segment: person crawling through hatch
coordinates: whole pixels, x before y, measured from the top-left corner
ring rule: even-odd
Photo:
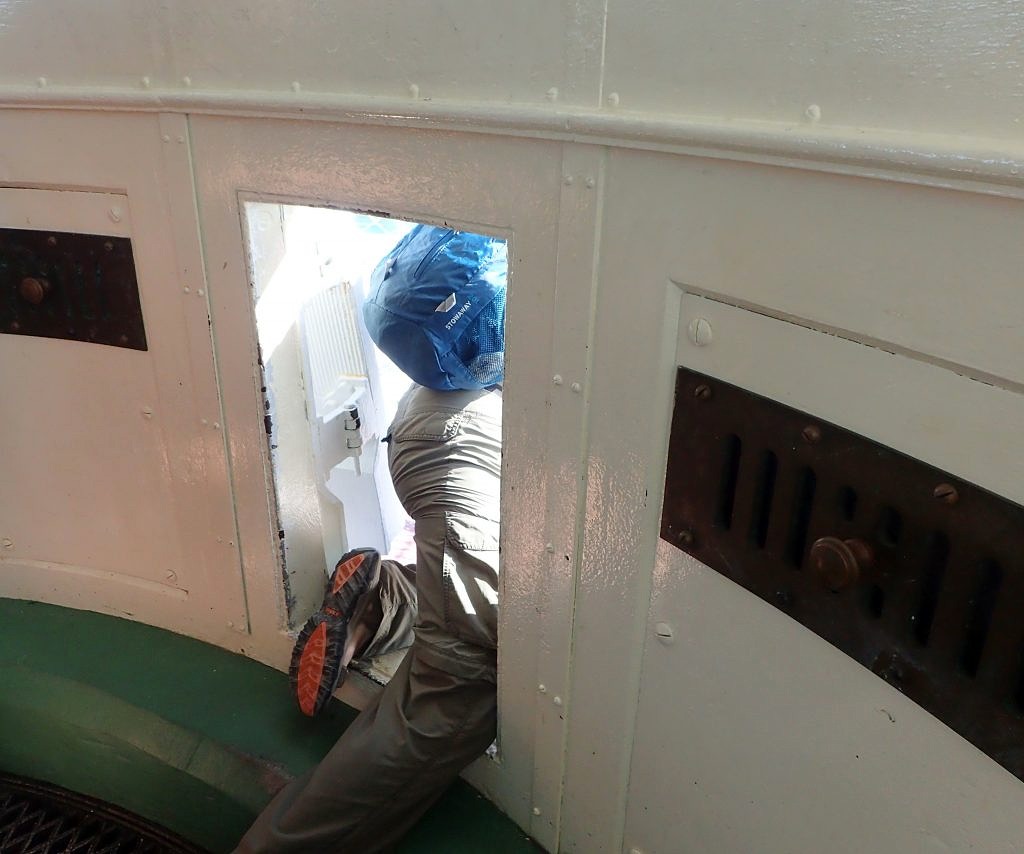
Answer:
[[[410,567],[384,559],[373,549],[356,549],[341,557],[328,583],[323,606],[308,620],[296,643],[289,674],[301,711],[314,716],[326,705],[351,660],[410,647],[400,667],[382,693],[356,719],[317,767],[282,789],[239,842],[238,854],[383,850],[393,845],[446,789],[466,765],[486,751],[496,736],[496,669],[503,345],[507,258],[504,240],[421,224],[408,233],[375,268],[363,312],[366,327],[378,347],[415,382],[402,399],[387,435],[389,465],[396,493],[415,524],[416,564]]]

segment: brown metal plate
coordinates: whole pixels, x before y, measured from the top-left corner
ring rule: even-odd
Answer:
[[[661,527],[662,537],[792,617],[899,689],[1017,776],[1024,780],[1024,507],[844,429],[704,375],[679,368]]]
[[[131,243],[129,238],[0,228],[0,333],[75,340],[146,351],[147,345]]]

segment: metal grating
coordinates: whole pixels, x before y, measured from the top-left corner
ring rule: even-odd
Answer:
[[[6,854],[129,854],[203,854],[202,850],[156,825],[111,805],[52,786],[18,778],[0,777],[0,850]]]
[[[147,346],[131,242],[129,238],[108,236],[0,228],[0,333],[73,340],[146,351]]]
[[[1024,508],[842,428],[682,367],[678,371],[661,528],[662,537],[791,616],[903,692],[1017,776],[1024,780]]]

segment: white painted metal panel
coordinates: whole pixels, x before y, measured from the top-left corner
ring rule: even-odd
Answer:
[[[799,319],[840,334],[874,342],[887,349],[921,354],[968,374],[1024,387],[1024,290],[1020,286],[1020,272],[1024,267],[1024,203],[1010,199],[767,167],[744,167],[715,161],[650,158],[630,173],[636,198],[659,198],[649,210],[665,212],[652,223],[651,240],[665,242],[674,279],[690,288]],[[668,186],[677,194],[667,198]]]
[[[1024,818],[1021,813],[1022,783],[903,695],[779,611],[660,540],[658,548],[632,768],[623,850],[637,849],[647,854],[775,854],[949,852],[1018,852],[1024,848]],[[674,631],[669,644],[655,638],[655,625],[665,621]]]
[[[601,45],[603,4],[534,0],[501,6],[456,0],[439,3],[402,3],[216,2],[186,0],[164,3],[117,0],[87,9],[73,0],[44,3],[6,3],[0,9],[0,81],[61,86],[124,86],[142,90],[156,88],[291,91],[293,83],[307,91],[351,91],[416,99],[447,98],[545,103],[553,87],[562,101],[595,100]]]
[[[1014,807],[1023,792],[1019,781],[912,701],[782,613],[659,540],[631,767],[625,841],[644,851],[747,852],[876,851],[959,850],[1016,851],[1024,844],[1024,819]],[[1024,397],[929,364],[698,297],[682,297],[678,363],[763,393],[884,441],[912,436],[923,449],[935,441],[941,460],[965,463],[977,456],[977,446],[961,438],[980,435],[1007,451],[1006,462],[1023,455],[1024,438],[1008,425],[1024,424]],[[714,329],[711,343],[699,346],[689,339],[688,323],[700,316]],[[1012,497],[1022,501],[1019,470],[1008,482]],[[659,622],[671,628],[671,641],[655,637]]]
[[[578,420],[546,422],[535,415],[546,411],[550,393],[561,155],[558,144],[481,136],[307,123],[197,118],[192,124],[216,344],[223,391],[252,630],[247,652],[278,667],[286,666],[293,640],[285,633],[276,536],[267,500],[272,487],[267,459],[251,299],[239,205],[239,193],[392,214],[405,220],[443,222],[510,239],[510,267],[504,405],[502,568],[499,681],[500,762],[480,761],[470,772],[472,779],[522,826],[530,827],[535,746],[535,706],[521,701],[536,694],[540,612],[555,625],[568,625],[571,602],[559,598],[560,613],[540,609],[547,598],[548,555],[544,549],[546,497],[551,486],[551,433],[578,430]],[[544,803],[541,812],[557,814],[557,802]],[[361,698],[345,692],[341,696],[359,705]],[[558,788],[545,790],[555,800]],[[561,773],[556,759],[551,774]]]
[[[604,91],[618,95],[618,109],[696,115],[725,120],[741,117],[809,125],[817,123],[855,128],[898,128],[1019,139],[1024,90],[1020,45],[1024,3],[987,0],[925,0],[896,4],[866,0],[858,2],[759,2],[752,0],[725,5],[711,0],[679,5],[652,0],[613,0],[608,9]]]
[[[714,573],[659,556],[658,526],[678,347],[688,364],[796,405],[1019,498],[1011,460],[1024,456],[1018,425],[1024,416],[1016,381],[988,385],[948,369],[949,362],[988,358],[993,372],[1017,378],[1019,342],[1012,333],[1019,296],[1008,287],[1019,268],[1016,204],[989,206],[975,196],[754,166],[611,151],[608,160],[590,386],[585,531],[574,618],[572,679],[566,707],[569,724],[561,839],[565,851],[737,851],[762,850],[817,851],[833,847],[833,833],[869,840],[848,850],[958,850],[966,838],[983,850],[1017,850],[1024,828],[1009,807],[1021,795],[1020,783],[923,712],[805,631]],[[686,348],[689,308],[680,316],[684,288],[780,313],[784,322],[704,299],[714,333],[710,346]],[[674,799],[696,808],[679,790],[688,761],[714,767],[716,803],[698,821],[675,821]],[[873,744],[868,768],[845,762],[846,748],[871,743],[880,722],[892,727],[881,706],[917,731],[898,752]],[[865,701],[837,703],[819,670],[843,666]],[[862,804],[876,806],[881,792],[912,805],[912,820],[888,807],[867,830]],[[685,625],[671,653],[648,643],[657,620]],[[869,341],[885,338],[898,354],[839,338],[827,319],[838,319],[844,335]],[[901,240],[887,231],[902,203],[914,212]],[[807,731],[792,730],[787,697],[801,698]],[[797,664],[772,663],[771,678],[753,678],[751,660],[764,663],[772,654]],[[822,740],[824,723],[852,734],[837,747]],[[825,334],[789,322],[795,316],[822,324]],[[987,799],[1004,809],[998,820],[986,822]],[[769,815],[761,798],[771,786],[794,797],[773,794]],[[878,247],[869,264],[859,259],[864,241]],[[819,815],[808,817],[814,790],[822,794]],[[816,842],[795,827],[804,823],[819,830]],[[756,719],[751,710],[771,702],[770,715]],[[967,784],[936,776],[943,766]],[[714,687],[693,684],[713,670]],[[829,358],[807,341],[826,341]],[[878,844],[891,827],[893,847]],[[927,241],[929,228],[944,239]]]
[[[0,183],[20,186],[0,191],[0,220],[13,225],[131,236],[148,342],[147,351],[16,335],[0,335],[0,443],[9,451],[0,456],[0,524],[5,541],[0,556],[0,592],[6,596],[37,599],[132,617],[229,646],[235,645],[246,619],[213,362],[184,120],[154,116],[102,116],[67,113],[0,113],[0,134],[5,140]]]

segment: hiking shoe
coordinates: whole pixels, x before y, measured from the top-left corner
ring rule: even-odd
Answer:
[[[364,548],[347,552],[339,561],[328,583],[326,594],[321,608],[309,618],[299,635],[293,650],[289,672],[290,682],[302,712],[311,717],[319,714],[335,690],[345,669],[341,663],[348,636],[348,626],[360,598],[378,582],[380,570],[380,555],[375,549]]]

